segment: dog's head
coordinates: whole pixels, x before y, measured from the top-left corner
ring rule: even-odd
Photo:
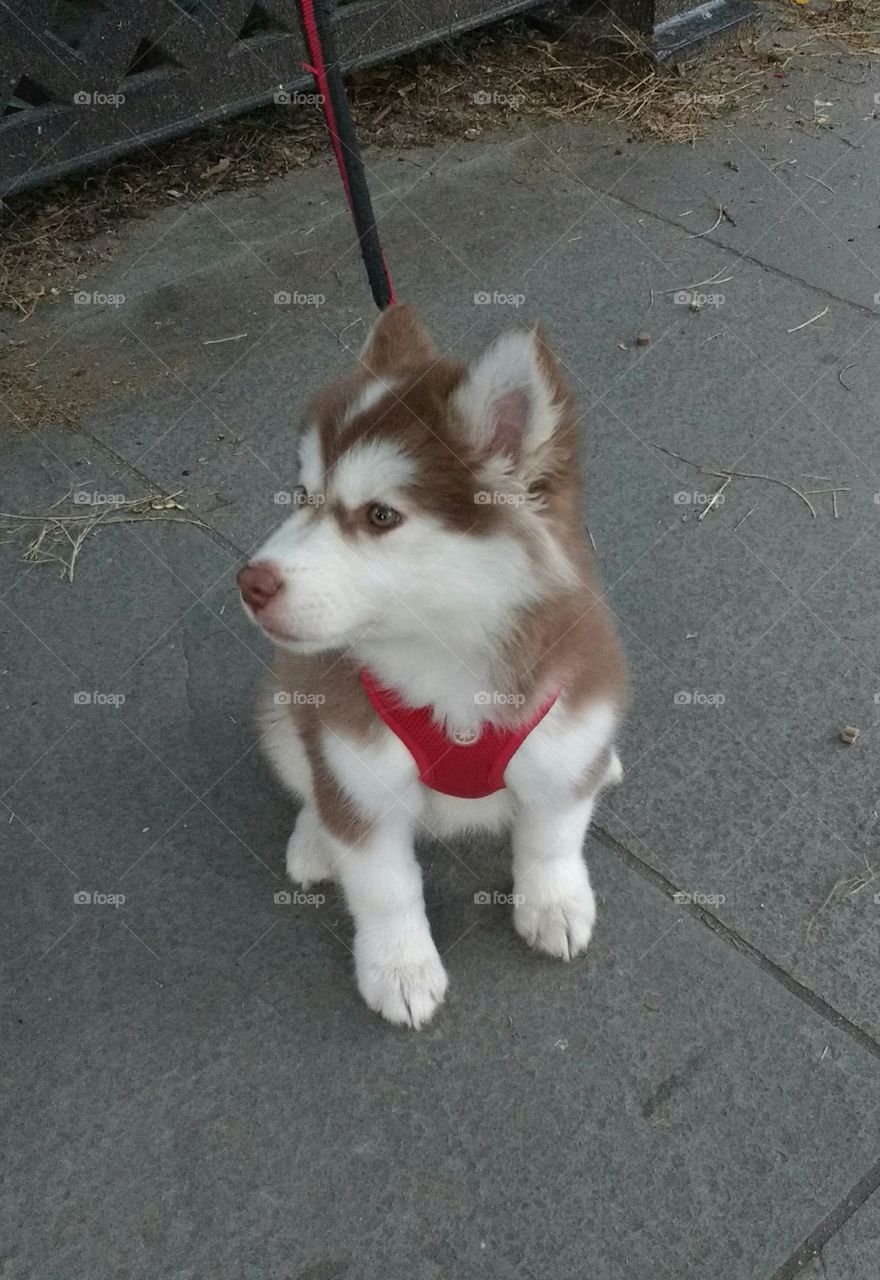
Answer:
[[[560,526],[577,527],[577,448],[568,392],[552,355],[537,330],[505,332],[470,366],[440,356],[410,306],[395,305],[380,316],[362,351],[358,372],[331,387],[313,403],[299,444],[299,488],[293,495],[294,511],[237,576],[246,611],[276,644],[304,653],[433,633],[435,637],[462,628],[491,635],[520,607],[535,603],[552,581],[572,574],[571,543]]]

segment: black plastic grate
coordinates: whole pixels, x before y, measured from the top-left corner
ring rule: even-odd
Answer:
[[[0,194],[8,194],[271,101],[279,86],[292,91],[310,84],[294,0],[91,0],[0,0]],[[338,44],[345,69],[363,66],[534,5],[534,0],[355,0],[339,6],[337,13]]]

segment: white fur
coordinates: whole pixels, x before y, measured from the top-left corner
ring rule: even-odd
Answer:
[[[345,425],[349,425],[359,416],[379,404],[384,397],[393,391],[393,383],[381,379],[377,379],[368,383],[357,399],[347,408],[343,421]]]
[[[313,496],[324,492],[324,465],[321,451],[319,434],[316,428],[311,428],[303,433],[299,446],[299,480]]]
[[[535,453],[550,440],[559,420],[559,411],[540,368],[534,334],[526,331],[514,331],[500,336],[474,365],[468,378],[455,396],[457,407],[474,435],[488,444],[500,416],[510,415],[513,427],[520,433],[526,454]]]
[[[365,503],[385,500],[383,495],[398,492],[413,480],[415,472],[414,463],[400,447],[389,441],[373,440],[354,447],[337,462],[333,472],[333,488],[335,498],[350,511],[354,511]]]

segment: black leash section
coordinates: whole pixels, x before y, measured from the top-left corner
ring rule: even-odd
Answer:
[[[371,290],[377,306],[381,311],[395,302],[394,286],[381,245],[335,42],[334,23],[335,6],[331,0],[298,0],[300,15],[311,64],[306,68],[314,76],[321,98],[322,108],[358,239]]]

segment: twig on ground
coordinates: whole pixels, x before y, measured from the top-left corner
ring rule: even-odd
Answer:
[[[748,478],[770,482],[782,486],[800,498],[807,506],[813,518],[816,519],[816,511],[809,499],[802,491],[785,480],[762,473],[747,473],[727,468],[712,468],[687,458],[661,445],[654,444],[653,447],[676,459],[696,468],[704,474],[710,475],[720,479],[725,478]]]
[[[735,532],[745,520],[758,509],[759,504],[756,504],[732,527]]]
[[[731,482],[732,477],[728,476],[721,485],[715,492],[710,500],[698,516],[698,522],[701,522],[712,509],[716,506],[725,490]]]
[[[791,334],[807,327],[828,313],[830,307],[826,306],[821,312],[799,325],[787,330],[787,333]]]
[[[661,291],[664,295],[670,293],[687,292],[708,285],[716,285],[726,283],[733,279],[732,275],[721,278],[721,272],[726,268],[721,268],[713,276],[707,279],[684,286],[678,286],[665,290]]]
[[[702,238],[710,234],[719,226],[724,216],[724,210],[723,206],[719,201],[717,218],[711,227],[702,232],[689,234],[688,238]]]
[[[33,563],[56,563],[61,565],[61,576],[73,582],[77,561],[85,541],[97,529],[120,523],[129,524],[156,520],[193,525],[206,530],[210,527],[196,517],[186,514],[186,508],[176,500],[182,491],[172,494],[150,494],[138,499],[120,502],[110,501],[99,504],[88,513],[57,513],[58,502],[45,513],[16,513],[0,512],[0,521],[9,522],[10,540],[29,525],[38,524],[39,528],[24,548],[23,559]]]
[[[834,189],[820,178],[816,177],[813,175],[805,173],[804,176],[827,189],[831,194],[835,194]]]

